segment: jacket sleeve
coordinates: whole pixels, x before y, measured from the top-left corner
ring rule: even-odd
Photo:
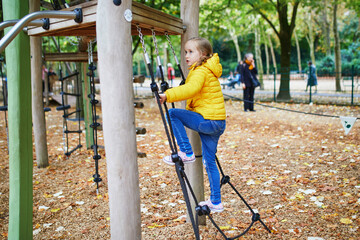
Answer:
[[[198,93],[199,93],[203,86],[205,82],[206,74],[206,70],[201,67],[199,67],[199,68],[192,71],[189,75],[184,85],[169,89],[165,92],[167,98],[167,102],[171,103],[172,102],[181,101],[186,100],[193,97]]]

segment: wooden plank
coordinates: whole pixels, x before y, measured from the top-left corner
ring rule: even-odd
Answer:
[[[96,21],[97,1],[90,1],[92,2],[87,2],[62,10],[63,11],[71,11],[76,8],[82,8],[83,14],[83,22],[79,24],[73,20],[67,19],[50,19],[50,30],[45,30],[41,27],[28,27],[28,36],[96,36]],[[137,35],[136,27],[137,23],[143,30],[144,28],[143,34],[150,35],[151,33],[150,29],[154,28],[157,34],[160,35],[167,31],[171,35],[180,35],[184,32],[182,19],[170,15],[137,2],[133,2],[132,7],[133,18],[132,23],[132,34]]]
[[[73,62],[87,62],[88,60],[88,53],[86,52],[80,52],[76,53],[45,53],[44,55],[44,59],[45,61],[56,62],[62,61]],[[97,52],[93,53],[93,57],[94,61],[97,61]]]

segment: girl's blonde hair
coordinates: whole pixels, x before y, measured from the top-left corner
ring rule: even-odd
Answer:
[[[213,50],[211,44],[207,39],[199,37],[193,37],[188,40],[188,42],[192,41],[193,42],[196,44],[195,46],[197,49],[201,54],[200,61],[196,63],[196,67],[201,65],[206,62],[209,58],[211,58],[213,54]]]

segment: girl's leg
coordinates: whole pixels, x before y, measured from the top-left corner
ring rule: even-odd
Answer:
[[[213,204],[221,203],[220,178],[220,174],[216,164],[215,155],[217,151],[218,140],[224,131],[226,126],[225,120],[220,120],[216,121],[212,120],[206,120],[200,124],[198,130],[201,140],[202,144],[203,160],[208,176],[210,185],[211,193],[210,199]]]
[[[177,143],[181,151],[185,153],[193,153],[192,148],[189,142],[189,140],[185,130],[185,126],[196,131],[197,131],[200,122],[204,121],[204,119],[200,114],[187,110],[183,109],[179,109],[173,108],[174,109],[169,109],[169,114],[171,121],[172,126]]]
[[[215,156],[217,148],[218,141],[220,136],[215,136],[203,134],[200,134],[202,144],[202,148],[203,160],[208,177],[209,180],[211,193],[210,198],[211,202],[216,205],[217,204],[221,203],[220,177],[220,174],[216,163]]]

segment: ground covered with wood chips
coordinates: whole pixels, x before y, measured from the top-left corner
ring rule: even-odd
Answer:
[[[271,230],[272,234],[267,233],[263,226],[258,222],[240,239],[305,239],[309,240],[322,239],[360,239],[360,170],[360,124],[358,120],[348,135],[345,134],[339,118],[324,117],[292,112],[271,108],[256,106],[256,112],[243,112],[242,102],[226,101],[227,128],[219,143],[218,156],[225,173],[231,177],[231,182]],[[33,186],[33,239],[110,239],[110,224],[108,202],[105,151],[101,149],[100,174],[103,180],[97,193],[91,176],[95,173],[92,151],[83,148],[66,158],[63,153],[62,114],[53,107],[51,112],[47,113],[48,144],[50,159],[50,167],[43,169],[37,168],[34,153]],[[147,134],[137,136],[138,151],[146,153],[147,158],[138,158],[141,201],[142,239],[195,239],[191,224],[185,222],[186,206],[174,168],[163,163],[161,159],[170,152],[158,109],[154,99],[144,99],[145,108],[136,110],[136,127],[146,127]],[[247,228],[251,221],[251,215],[246,207],[229,186],[223,186],[222,192],[225,211],[211,215],[228,237],[238,235]],[[0,237],[6,240],[9,217],[9,168],[4,117],[1,114],[0,139],[0,177],[2,181],[0,188]],[[349,116],[360,117],[360,107],[345,107],[271,103],[267,105],[300,111],[339,116]],[[224,239],[207,219],[207,225],[200,227],[201,239]],[[209,196],[209,185],[205,174],[206,196]],[[70,140],[71,146],[77,146],[77,136]],[[99,144],[103,145],[103,134],[99,131]]]

